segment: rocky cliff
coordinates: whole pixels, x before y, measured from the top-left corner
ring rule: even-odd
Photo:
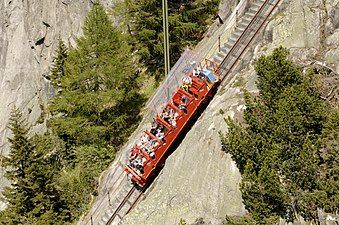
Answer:
[[[230,157],[222,152],[218,132],[226,132],[227,128],[223,118],[228,116],[232,118],[241,117],[241,113],[244,108],[241,90],[244,87],[251,92],[257,92],[255,84],[256,76],[253,67],[253,61],[261,55],[269,53],[280,44],[290,49],[294,61],[306,66],[316,64],[324,66],[332,70],[331,75],[332,81],[329,85],[333,95],[333,99],[338,99],[339,71],[339,0],[324,1],[320,0],[285,0],[280,7],[280,11],[269,22],[243,61],[243,69],[233,74],[233,78],[222,87],[219,92],[176,150],[168,159],[165,166],[160,175],[147,194],[146,198],[129,214],[125,218],[122,224],[126,225],[139,224],[156,225],[160,224],[169,225],[177,224],[182,217],[190,224],[194,223],[198,218],[202,218],[206,223],[201,222],[196,224],[221,224],[225,215],[243,215],[245,211],[238,185],[241,177]],[[302,220],[296,224],[304,224]]]
[[[0,0],[0,106],[0,150],[2,155],[8,154],[9,149],[7,138],[10,134],[6,127],[11,109],[15,106],[22,110],[24,114],[28,116],[29,122],[33,127],[33,132],[44,132],[45,126],[42,112],[45,107],[47,100],[53,95],[53,91],[47,79],[52,58],[56,45],[58,37],[62,38],[69,46],[74,46],[76,38],[81,32],[81,26],[87,13],[91,6],[92,0],[46,0],[42,1],[36,0]],[[0,171],[0,187],[7,184]],[[109,5],[113,1],[102,1],[104,5]]]
[[[220,224],[225,215],[243,215],[245,211],[238,186],[241,177],[230,156],[222,153],[218,132],[226,132],[227,128],[224,122],[225,117],[240,117],[244,107],[240,88],[245,87],[252,92],[256,92],[255,81],[256,77],[252,66],[249,62],[246,66],[224,85],[197,122],[186,136],[179,148],[169,157],[163,170],[158,178],[147,193],[145,198],[125,219],[123,224],[165,224],[174,225],[182,218],[192,224],[197,218],[202,217],[206,223]],[[34,132],[45,130],[45,125],[39,120],[47,100],[54,94],[46,78],[49,73],[49,68],[56,45],[56,39],[60,36],[69,46],[74,46],[76,37],[81,33],[81,25],[86,14],[92,5],[91,0],[0,0],[0,72],[0,146],[1,154],[8,154],[8,147],[7,138],[9,133],[6,128],[11,108],[15,105],[21,109],[28,116],[30,123],[34,125]],[[272,19],[247,56],[247,60],[251,62],[260,55],[268,53],[274,48],[282,44],[290,49],[293,57],[298,62],[307,65],[314,63],[318,63],[332,69],[336,73],[331,84],[334,87],[338,81],[339,65],[339,0],[285,0],[282,6],[283,10]],[[231,10],[236,0],[233,0],[229,9],[223,8],[224,11]],[[334,99],[338,97],[337,89],[333,89]],[[103,5],[110,5],[111,1],[105,0]],[[6,181],[1,178],[0,185],[4,185]]]

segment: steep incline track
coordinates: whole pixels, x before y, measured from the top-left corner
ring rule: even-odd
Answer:
[[[93,214],[97,216],[88,215],[88,219],[82,224],[87,225],[105,225],[112,224],[117,225],[122,219],[135,205],[139,201],[143,195],[143,191],[138,189],[130,184],[130,183],[126,178],[125,173],[123,170],[123,165],[119,165],[119,169],[121,166],[121,169],[117,170],[113,175],[118,179],[113,186],[109,188],[107,194],[108,198],[108,202],[99,202]],[[104,216],[98,217],[97,213],[97,212],[103,209],[109,209],[104,212]],[[117,195],[111,195],[110,191],[111,192],[117,192]]]
[[[252,5],[249,9],[248,12],[244,15],[233,33],[219,53],[212,59],[219,64],[219,70],[223,80],[227,77],[239,60],[243,53],[247,50],[249,46],[266,22],[270,16],[277,7],[282,0],[259,0]]]
[[[106,223],[106,225],[117,225],[128,212],[133,208],[140,198],[142,196],[143,192],[138,190],[134,187],[132,187],[128,192],[111,216]]]
[[[225,80],[235,67],[243,54],[248,48],[259,32],[273,12],[283,0],[258,0],[253,3],[245,14],[238,23],[232,35],[218,53],[211,59],[219,65],[219,70],[223,80]],[[87,222],[82,224],[91,225],[118,225],[122,219],[136,204],[140,199],[144,192],[136,189],[136,188],[125,182],[121,181],[122,188],[119,190],[122,190],[112,203],[110,199],[109,205],[110,210],[105,212],[105,216],[98,220],[91,217]]]

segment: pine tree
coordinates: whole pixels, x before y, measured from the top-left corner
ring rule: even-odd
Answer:
[[[14,108],[11,113],[9,123],[9,129],[13,132],[13,137],[8,139],[11,146],[11,150],[8,157],[5,157],[2,162],[4,167],[10,167],[14,166],[14,168],[6,173],[7,178],[16,182],[21,178],[25,177],[25,170],[28,166],[27,162],[34,147],[30,141],[28,137],[28,133],[29,129],[27,122],[23,119],[20,111],[16,108]]]
[[[34,149],[34,147],[29,138],[28,135],[29,128],[26,121],[22,117],[21,112],[16,108],[12,110],[8,128],[12,131],[12,137],[8,139],[10,143],[11,150],[8,156],[2,158],[2,165],[6,170],[4,176],[12,182],[11,186],[5,187],[3,194],[8,204],[7,212],[10,212],[11,217],[8,219],[13,220],[13,224],[17,223],[21,224],[28,212],[34,209],[34,205],[32,199],[34,195],[30,182],[27,178],[31,175],[27,171],[30,166]]]
[[[49,211],[53,212],[55,218],[59,216],[66,216],[63,210],[67,208],[60,199],[60,192],[54,187],[53,178],[57,170],[55,166],[44,153],[44,149],[37,148],[32,139],[28,137],[29,128],[26,121],[18,109],[14,109],[11,114],[9,127],[14,135],[9,139],[11,150],[8,156],[2,158],[2,166],[6,169],[5,173],[5,177],[11,181],[11,185],[5,188],[3,195],[8,204],[7,208],[0,218],[0,224],[38,224],[33,222]]]
[[[334,135],[337,131],[337,122],[335,118],[336,113],[332,113],[333,109],[328,109],[328,105],[319,98],[319,94],[311,86],[311,77],[302,75],[300,68],[287,59],[288,51],[281,47],[274,50],[272,55],[262,57],[257,61],[255,69],[258,74],[258,87],[261,94],[257,97],[252,97],[246,92],[246,109],[244,113],[246,125],[241,125],[229,120],[229,132],[226,137],[222,138],[223,149],[230,154],[237,164],[243,176],[241,188],[246,207],[257,222],[264,223],[279,216],[293,222],[296,213],[303,216],[307,220],[317,220],[317,209],[323,208],[332,212],[338,209],[338,193],[339,183],[335,172],[339,167],[335,165],[338,160],[338,135]]]
[[[315,193],[316,197],[320,203],[323,209],[328,212],[337,212],[339,209],[339,159],[339,108],[329,111],[329,120],[326,122],[323,134],[322,134],[320,154],[321,160],[323,162],[320,166],[320,178],[319,182],[320,190]]]
[[[105,144],[109,142],[118,146],[123,140],[123,136],[132,128],[134,123],[139,120],[138,114],[143,100],[139,94],[135,79],[135,64],[133,60],[130,47],[125,41],[121,33],[113,26],[104,9],[100,4],[96,2],[86,18],[83,29],[85,34],[77,40],[78,47],[70,52],[66,62],[65,71],[65,75],[62,79],[62,84],[63,90],[62,94],[53,99],[50,108],[53,114],[61,113],[63,116],[54,118],[50,123],[59,136],[64,140],[70,144]]]
[[[61,84],[61,78],[65,75],[65,71],[64,66],[65,68],[65,62],[67,58],[68,54],[68,50],[65,44],[61,38],[59,38],[58,41],[57,49],[55,54],[56,54],[53,59],[51,69],[51,74],[49,77],[53,86],[58,89],[59,94],[60,93],[62,89]]]
[[[178,59],[186,46],[193,46],[201,40],[205,31],[207,30],[207,26],[218,11],[219,0],[181,0],[177,1],[171,0],[168,3],[169,27],[170,55],[171,65],[173,65]],[[129,10],[127,16],[128,21],[131,32],[135,38],[136,49],[141,57],[142,61],[148,65],[152,73],[157,76],[162,73],[162,69],[164,64],[163,57],[163,39],[162,2],[154,0],[141,0],[139,1],[126,1],[127,7]]]
[[[301,84],[302,80],[301,71],[298,67],[294,65],[292,61],[288,60],[288,50],[280,46],[273,51],[272,55],[260,57],[255,66],[256,71],[258,76],[257,84],[260,91],[260,95],[263,100],[267,102],[267,104],[273,107],[276,99],[283,90],[288,87],[297,84]]]

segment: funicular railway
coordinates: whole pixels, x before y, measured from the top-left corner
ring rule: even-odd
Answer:
[[[152,182],[163,166],[167,157],[174,148],[176,144],[185,134],[190,123],[195,120],[217,91],[219,86],[236,66],[243,54],[248,48],[270,16],[282,0],[256,0],[251,3],[246,13],[238,23],[233,33],[224,46],[220,48],[218,53],[210,60],[206,60],[197,64],[192,64],[187,70],[182,80],[167,93],[166,101],[159,104],[154,113],[153,121],[143,133],[139,134],[135,143],[129,151],[127,163],[123,169],[127,174],[128,179],[132,182],[133,186],[127,186],[114,210],[110,209],[109,216],[97,223],[93,221],[91,216],[86,225],[92,225],[97,224],[101,225],[118,224],[122,219],[136,204],[142,196],[144,191]]]
[[[125,170],[130,180],[139,187],[147,187],[155,176],[158,168],[164,164],[167,154],[177,139],[179,139],[188,124],[213,97],[217,90],[221,81],[224,80],[239,60],[240,58],[273,11],[279,4],[281,0],[263,0],[255,2],[249,10],[251,18],[244,16],[242,23],[249,22],[245,27],[240,22],[240,26],[236,28],[235,35],[229,39],[225,45],[213,60],[214,61],[207,60],[199,65],[193,65],[183,79],[182,84],[174,93],[172,97],[155,117],[151,128],[142,135],[130,152],[129,161],[125,168]]]
[[[207,104],[214,95],[220,82],[220,77],[216,63],[206,60],[204,65],[193,65],[192,69],[183,79],[183,84],[174,92],[173,96],[167,104],[160,110],[161,112],[155,116],[150,129],[145,132],[130,151],[129,162],[125,169],[131,181],[140,187],[145,187],[150,183],[156,174],[157,170],[165,163],[166,157],[175,143],[187,127],[190,122],[203,106]]]

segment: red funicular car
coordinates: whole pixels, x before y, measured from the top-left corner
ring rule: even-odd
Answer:
[[[145,131],[141,138],[137,142],[135,146],[131,150],[129,156],[129,161],[125,168],[129,178],[138,186],[143,187],[151,182],[152,179],[156,176],[159,169],[164,163],[169,152],[175,143],[184,133],[187,129],[189,122],[191,122],[195,115],[203,109],[216,92],[220,79],[217,66],[210,61],[206,60],[205,65],[201,65],[191,68],[189,72],[183,77],[182,84],[178,86],[171,99],[162,109],[161,113],[155,115],[151,128]]]

